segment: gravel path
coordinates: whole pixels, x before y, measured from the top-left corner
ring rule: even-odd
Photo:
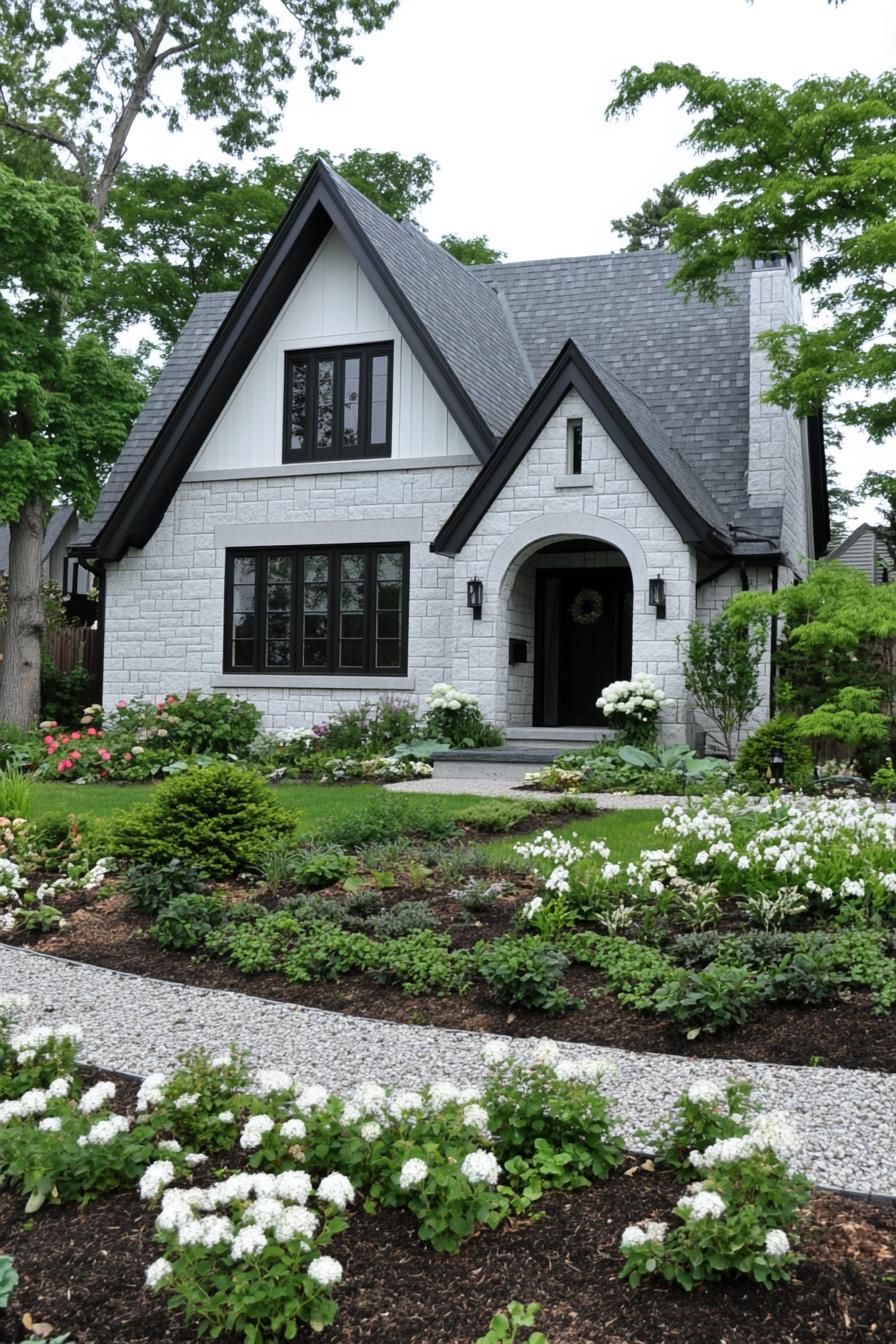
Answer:
[[[523,790],[510,784],[506,780],[486,779],[467,780],[462,778],[437,779],[433,778],[405,781],[384,785],[388,791],[421,794],[444,794],[475,797],[500,797],[539,800],[562,800],[564,794],[539,790]],[[573,795],[591,800],[601,810],[650,809],[661,808],[669,804],[684,801],[680,796],[642,794],[594,793],[585,792]]]
[[[170,1067],[181,1050],[201,1044],[217,1051],[231,1041],[248,1049],[259,1066],[284,1068],[336,1091],[348,1089],[364,1077],[413,1087],[442,1077],[467,1084],[482,1077],[480,1051],[484,1035],[377,1021],[264,1000],[237,993],[196,988],[131,975],[8,947],[0,947],[0,989],[30,994],[29,1025],[67,1020],[79,1022],[85,1030],[85,1060],[96,1065],[141,1074]],[[606,1088],[615,1100],[627,1142],[634,1142],[638,1128],[652,1123],[693,1078],[750,1078],[765,1106],[785,1110],[806,1138],[805,1168],[820,1185],[896,1197],[896,1076],[860,1071],[778,1066],[737,1061],[708,1061],[613,1050],[618,1067]],[[590,1047],[562,1043],[563,1054],[590,1053]]]

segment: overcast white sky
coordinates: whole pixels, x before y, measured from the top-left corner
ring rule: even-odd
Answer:
[[[432,201],[420,216],[431,235],[484,233],[513,260],[614,251],[621,245],[608,222],[635,209],[648,194],[687,165],[690,157],[678,144],[690,127],[674,96],[659,96],[629,121],[605,122],[604,113],[620,71],[634,64],[649,67],[659,60],[689,62],[732,78],[758,77],[788,86],[811,74],[842,75],[853,69],[876,76],[896,59],[896,7],[891,0],[848,0],[838,8],[818,0],[597,0],[403,0],[384,30],[358,44],[365,64],[340,69],[340,98],[318,103],[298,77],[274,151],[285,158],[304,146],[343,153],[359,147],[430,155],[439,165]],[[160,140],[158,123],[144,122],[135,129],[128,158],[135,163],[167,162],[182,169],[197,159],[221,160],[211,129],[193,124],[181,135]],[[875,449],[856,435],[842,463],[847,484],[854,484],[868,468],[892,466],[893,449]]]

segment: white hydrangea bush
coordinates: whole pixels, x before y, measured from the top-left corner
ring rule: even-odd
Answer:
[[[609,727],[618,730],[622,740],[638,745],[648,745],[655,740],[661,710],[668,701],[666,694],[647,674],[642,673],[629,680],[617,680],[603,688],[595,703],[598,709],[602,711]]]

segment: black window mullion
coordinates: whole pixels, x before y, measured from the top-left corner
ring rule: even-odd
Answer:
[[[298,584],[301,566],[299,554],[294,549],[291,553],[292,562],[290,611],[291,631],[289,669],[291,673],[299,672],[301,666],[301,656],[303,632],[300,627],[298,594],[299,590]]]
[[[338,653],[340,633],[340,611],[341,565],[339,553],[332,548],[327,548],[328,562],[328,652],[327,669],[329,674],[335,674],[338,669]]]
[[[377,569],[376,560],[378,552],[373,549],[367,549],[365,557],[366,568],[365,573],[365,608],[364,617],[365,647],[365,672],[370,673],[376,670],[375,650],[376,628],[376,575]]]
[[[333,449],[335,458],[339,459],[345,456],[343,437],[344,415],[344,388],[345,354],[333,354],[334,367],[333,378]]]
[[[263,597],[267,566],[266,562],[267,558],[264,553],[256,553],[255,576],[255,611],[254,634],[254,667],[257,672],[263,672],[263,634],[265,617]]]
[[[361,457],[368,457],[370,452],[370,432],[369,419],[370,415],[371,355],[369,350],[363,352],[360,362],[359,415],[359,449]]]

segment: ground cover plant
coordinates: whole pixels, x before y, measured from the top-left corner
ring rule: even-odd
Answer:
[[[679,1052],[896,1069],[890,1014],[896,1002],[894,815],[864,800],[745,800],[737,794],[670,808],[652,839],[657,813],[564,819],[564,826],[544,832],[544,814],[501,813],[518,831],[493,842],[491,830],[499,800],[410,799],[370,790],[333,795],[316,785],[321,797],[337,798],[344,810],[310,828],[292,826],[259,844],[259,827],[224,875],[215,825],[210,863],[202,845],[164,863],[180,824],[167,809],[161,829],[136,806],[123,833],[140,836],[133,853],[115,844],[123,829],[36,822],[10,836],[17,847],[4,871],[0,937],[119,969],[378,1017]],[[199,771],[214,801],[216,772],[223,769],[275,801],[287,795],[228,765]],[[153,790],[151,806],[186,787],[183,776]]]
[[[435,1082],[414,1091],[363,1080],[344,1098],[278,1069],[256,1069],[237,1051],[187,1053],[173,1070],[133,1080],[78,1071],[78,1029],[67,1025],[38,1038],[12,1020],[28,1007],[22,1000],[4,1004],[2,1084],[11,1099],[0,1106],[0,1256],[10,1307],[0,1338],[19,1339],[18,1322],[37,1320],[96,1344],[183,1344],[208,1330],[228,1344],[311,1337],[320,1330],[335,1341],[455,1344],[523,1338],[536,1319],[551,1344],[584,1344],[611,1329],[622,1344],[684,1330],[702,1341],[724,1335],[753,1344],[768,1338],[769,1319],[795,1343],[848,1341],[854,1322],[882,1337],[894,1300],[885,1272],[896,1248],[896,1214],[812,1193],[799,1171],[800,1138],[783,1115],[763,1112],[743,1085],[695,1080],[648,1140],[657,1148],[654,1162],[627,1155],[604,1091],[613,1063],[602,1055],[563,1057],[550,1041],[518,1054],[498,1038],[488,1043],[478,1087]],[[525,1284],[539,1295],[527,1308],[512,1297]]]

